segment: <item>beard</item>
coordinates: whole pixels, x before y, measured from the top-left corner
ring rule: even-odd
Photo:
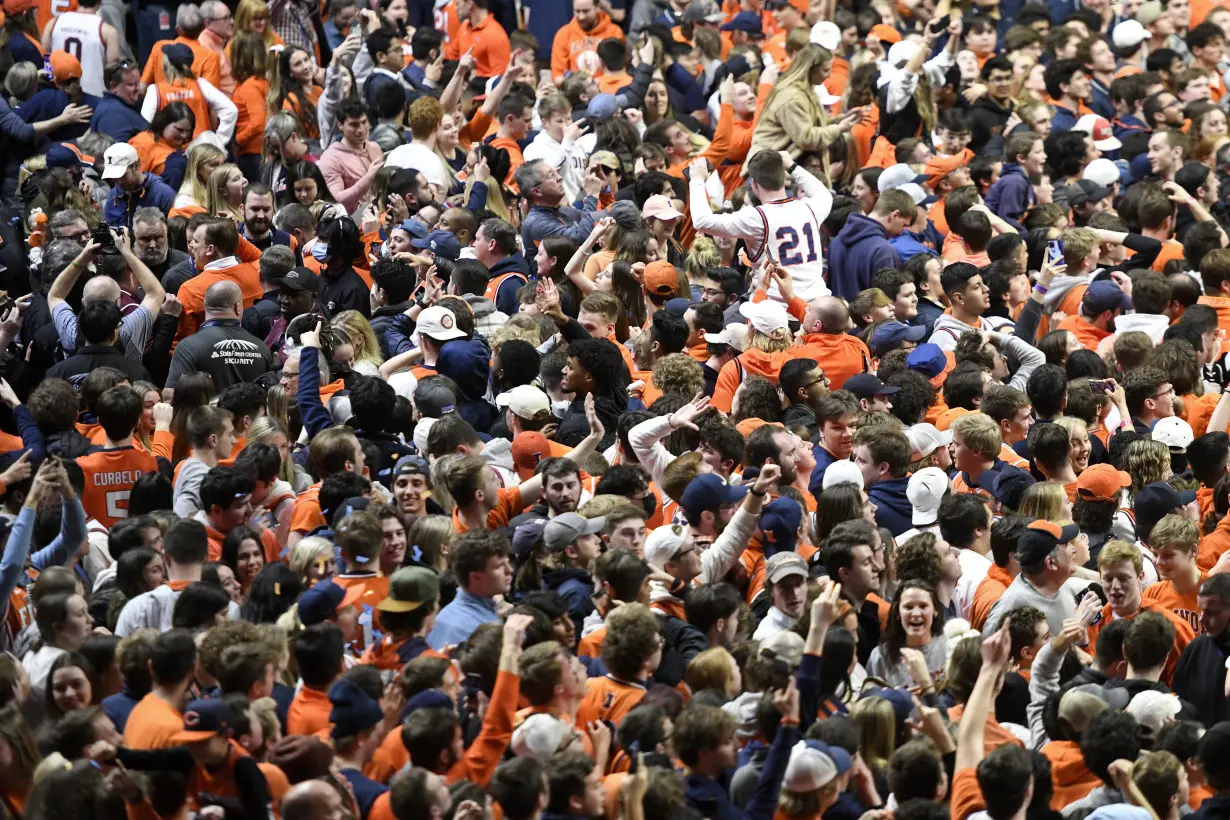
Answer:
[[[169,246],[163,249],[155,251],[146,251],[138,254],[138,258],[146,265],[151,267],[161,265],[166,261],[169,255]]]

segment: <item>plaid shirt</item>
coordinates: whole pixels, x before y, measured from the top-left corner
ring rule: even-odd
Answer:
[[[273,0],[269,3],[271,23],[276,33],[282,37],[287,46],[297,46],[306,50],[315,62],[319,62],[317,35],[313,23],[313,5],[303,0]]]

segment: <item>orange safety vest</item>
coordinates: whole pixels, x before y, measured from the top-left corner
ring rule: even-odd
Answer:
[[[503,283],[510,277],[518,277],[524,280],[528,281],[524,274],[515,271],[501,274],[489,281],[488,286],[484,294],[485,298],[495,303],[498,292]]]

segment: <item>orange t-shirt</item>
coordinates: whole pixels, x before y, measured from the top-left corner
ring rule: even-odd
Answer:
[[[51,20],[66,12],[76,12],[79,8],[77,0],[38,0],[36,10],[37,31],[42,32]]]
[[[262,529],[260,533],[260,539],[264,553],[264,557],[266,564],[272,563],[280,560],[282,550],[273,531],[269,529]],[[208,541],[209,561],[221,561],[223,543],[227,535],[205,524]]]
[[[139,158],[139,167],[141,171],[161,175],[165,169],[166,159],[177,150],[160,139],[156,139],[150,131],[141,131],[134,135],[127,143],[137,151]]]
[[[1140,607],[1129,619],[1144,611],[1159,612],[1171,622],[1175,629],[1175,644],[1168,656],[1161,678],[1162,682],[1170,684],[1177,661],[1181,653],[1195,637],[1195,631],[1186,620],[1180,618],[1168,609],[1155,603],[1144,601],[1143,596]],[[1088,628],[1089,645],[1094,645],[1102,627],[1115,617],[1109,603],[1102,608],[1102,619]]]
[[[290,531],[305,534],[316,528],[327,524],[322,513],[319,502],[319,494],[322,482],[317,482],[296,497],[289,524]]]
[[[623,717],[643,700],[646,694],[646,688],[638,683],[630,683],[619,680],[608,674],[604,676],[589,678],[587,684],[588,690],[577,711],[577,724],[583,726],[592,721],[604,720],[618,726]]]
[[[468,19],[460,23],[455,37],[450,37],[445,47],[445,58],[451,60],[458,60],[464,53],[472,48],[474,52],[476,76],[487,78],[502,75],[507,68],[511,57],[511,49],[509,39],[503,28],[493,16],[489,14],[475,27]]]
[[[1068,331],[1074,334],[1082,345],[1088,350],[1096,352],[1099,343],[1112,333],[1108,331],[1099,329],[1084,317],[1079,315],[1069,315],[1059,324],[1057,329]]]
[[[1197,601],[1199,588],[1208,577],[1205,572],[1200,572],[1197,583],[1190,592],[1185,595],[1178,592],[1171,580],[1161,580],[1147,588],[1142,595],[1142,602],[1155,605],[1187,623],[1195,634],[1200,632],[1199,616],[1200,610]]]
[[[1230,513],[1221,519],[1212,533],[1201,537],[1197,559],[1197,565],[1202,572],[1207,572],[1212,569],[1221,555],[1230,549]]]
[[[151,691],[133,709],[129,716],[123,735],[124,745],[130,748],[141,750],[152,750],[171,747],[179,744],[170,741],[172,737],[183,730],[183,714]]]
[[[177,334],[177,341],[195,333],[204,321],[205,308],[204,303],[205,294],[210,285],[220,281],[232,281],[240,287],[243,298],[243,308],[248,308],[263,296],[264,290],[260,283],[258,270],[256,264],[238,261],[229,267],[203,271],[182,285],[178,293],[183,309]]]
[[[329,719],[332,709],[332,705],[326,692],[321,691],[302,686],[295,695],[289,707],[287,715],[287,734],[310,735],[327,729],[332,725]]]
[[[142,475],[158,471],[156,457],[131,446],[91,453],[75,460],[84,473],[85,484],[81,500],[88,517],[93,518],[109,528],[117,521],[128,516],[127,503],[132,487]]]
[[[970,612],[970,625],[975,629],[981,630],[987,619],[994,604],[998,601],[1012,581],[1012,576],[1004,569],[992,563],[986,575],[976,588]]]
[[[605,638],[606,630],[606,626],[602,626],[582,637],[578,644],[577,655],[586,657],[595,658],[600,657]]]
[[[525,505],[519,487],[499,489],[497,506],[489,512],[487,520],[488,528],[493,530],[507,525],[510,520],[524,510]],[[469,528],[461,518],[456,508],[453,514],[453,524],[456,534],[467,532]]]
[[[965,820],[972,814],[985,808],[985,801],[983,797],[977,780],[975,767],[968,767],[955,772],[953,777],[950,795],[950,802],[951,820]]]
[[[262,154],[264,133],[267,116],[266,98],[269,92],[269,84],[266,79],[259,77],[249,77],[239,84],[234,93],[233,100],[238,110],[237,122],[234,137],[239,154]]]
[[[142,74],[142,81],[146,86],[166,81],[162,68],[162,51],[164,46],[170,44],[186,44],[192,49],[194,57],[192,69],[195,76],[205,79],[216,88],[220,88],[221,80],[220,58],[218,54],[200,43],[197,39],[179,36],[172,40],[160,41],[154,44]],[[71,0],[75,8],[77,0]]]
[[[1020,740],[998,722],[993,714],[990,714],[984,729],[984,754],[989,755],[995,748],[1005,745],[1025,746]],[[948,709],[949,719],[955,724],[959,724],[964,710],[964,704],[958,704]]]

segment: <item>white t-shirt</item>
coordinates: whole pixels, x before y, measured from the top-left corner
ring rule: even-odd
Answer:
[[[424,145],[412,143],[399,146],[389,153],[385,161],[386,166],[397,168],[410,168],[420,171],[429,183],[441,189],[448,189],[448,179],[444,167],[443,160],[432,150]]]

